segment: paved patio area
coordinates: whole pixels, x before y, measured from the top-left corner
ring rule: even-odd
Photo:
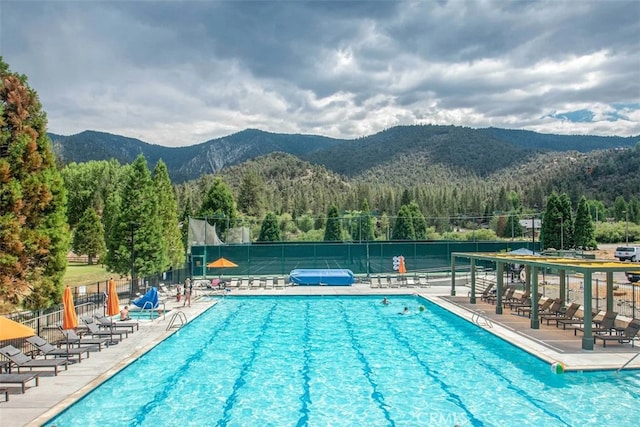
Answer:
[[[574,337],[573,331],[564,331],[544,325],[538,330],[530,330],[528,317],[511,315],[509,309],[502,315],[495,315],[493,306],[485,303],[469,304],[467,297],[449,297],[449,286],[444,282],[439,286],[424,288],[371,288],[366,282],[351,286],[292,286],[281,289],[263,289],[231,290],[230,295],[381,295],[418,294],[471,321],[476,310],[483,310],[491,322],[492,328],[481,322],[481,327],[501,337],[549,362],[560,361],[570,369],[617,369],[640,350],[629,345],[612,344],[605,349],[598,344],[593,351],[581,350],[581,336]],[[40,374],[40,386],[28,388],[25,394],[19,394],[18,388],[11,388],[10,401],[0,403],[0,419],[3,425],[22,426],[40,426],[153,347],[176,331],[176,329],[167,330],[172,312],[166,318],[153,321],[140,321],[140,329],[118,344],[104,349],[100,352],[92,352],[90,358],[71,366],[57,376],[45,371]],[[217,292],[196,291],[196,298],[191,307],[182,307],[182,303],[168,301],[165,308],[174,312],[182,310],[190,322],[216,302],[211,299],[198,299],[198,294],[213,294]],[[467,295],[468,289],[464,287],[456,287],[458,295]],[[629,367],[640,370],[640,356]]]

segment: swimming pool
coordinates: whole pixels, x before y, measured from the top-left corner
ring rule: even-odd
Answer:
[[[415,296],[393,297],[391,305],[383,306],[378,297],[227,297],[47,424],[60,426],[187,425],[251,426],[467,426],[516,424],[541,426],[586,425],[640,425],[640,371],[552,374],[549,365],[439,307]],[[407,316],[397,314],[407,305],[412,313]]]

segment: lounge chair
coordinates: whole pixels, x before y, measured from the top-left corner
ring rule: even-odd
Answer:
[[[486,293],[485,295],[484,291],[481,296],[481,300],[483,300],[492,304],[496,303],[497,299],[497,294],[494,289],[492,285],[491,285],[485,289]],[[515,285],[510,285],[504,288],[504,293],[502,299],[503,303],[512,299],[516,289]]]
[[[613,312],[607,311],[604,316],[601,322],[591,329],[593,333],[610,333],[612,329],[615,329],[615,320],[617,316],[618,312]],[[580,331],[584,333],[584,325],[577,327],[573,328],[574,331],[574,335],[577,335],[577,331]]]
[[[128,336],[128,330],[125,330],[112,327],[103,330],[99,328],[98,324],[88,317],[85,317],[81,319],[89,331],[85,333],[94,337],[108,337],[112,338],[110,343],[114,343],[118,342],[113,340],[113,336],[118,336],[121,341],[124,334],[126,339]]]
[[[31,370],[34,368],[54,368],[54,374],[58,376],[58,367],[64,365],[66,371],[68,368],[68,359],[35,359],[28,356],[18,349],[10,345],[0,348],[0,353],[11,361],[17,368],[19,373],[22,368],[28,368]]]
[[[139,330],[139,322],[115,321],[109,317],[104,316],[94,315],[100,327],[106,327],[125,328],[129,329],[132,334],[135,330]]]
[[[566,309],[563,313],[557,316],[544,316],[547,322],[548,326],[552,320],[556,320],[556,327],[559,327],[559,322],[566,321],[571,321],[575,320],[575,315],[581,304],[575,303],[571,303]]]
[[[422,288],[423,287],[430,287],[430,285],[428,281],[428,277],[424,275],[420,275],[418,278],[418,286]]]
[[[631,346],[634,347],[634,340],[640,331],[640,321],[634,319],[628,324],[621,334],[594,334],[594,343],[599,339],[603,341],[603,347],[606,347],[607,340],[608,341],[623,343],[631,343]]]
[[[39,386],[39,380],[38,373],[35,373],[31,373],[7,374],[0,374],[0,384],[20,384],[21,388],[21,392],[24,394],[26,390],[26,384],[30,381],[35,380],[35,386]]]
[[[526,290],[521,294],[518,297],[514,291],[514,293],[511,297],[507,299],[503,299],[503,306],[505,309],[508,305],[510,307],[514,305],[526,303],[525,302],[529,299],[530,295],[530,291]]]
[[[538,313],[547,311],[555,300],[548,298],[542,301],[542,297],[538,302]],[[518,315],[523,315],[527,314],[530,318],[532,311],[532,306],[527,307],[523,305],[522,307],[518,307],[516,311]]]
[[[98,351],[98,346],[96,345],[90,347],[88,346],[79,348],[75,347],[69,348],[68,349],[60,348],[54,346],[42,338],[36,335],[28,338],[25,340],[35,346],[39,352],[43,355],[45,359],[50,356],[55,357],[64,357],[69,358],[74,357],[78,357],[78,362],[82,361],[82,355],[86,353],[88,359],[92,350]]]
[[[60,330],[64,337],[64,339],[58,342],[58,345],[64,344],[75,345],[78,347],[85,345],[89,345],[98,346],[98,351],[101,351],[103,344],[109,346],[110,338],[85,338],[81,337],[72,329],[66,330],[59,327]]]
[[[547,310],[540,312],[538,316],[540,320],[549,317],[556,317],[561,316],[564,312],[563,302],[561,298],[557,298],[553,300],[551,305]]]

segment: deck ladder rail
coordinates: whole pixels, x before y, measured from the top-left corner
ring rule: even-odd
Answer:
[[[634,360],[639,356],[640,356],[640,353],[636,353],[635,355],[619,368],[616,371],[617,374],[619,372],[627,366]]]
[[[173,328],[178,328],[178,329],[185,325],[188,321],[186,316],[184,312],[178,310],[171,316],[170,321],[166,329],[167,331]]]
[[[487,316],[485,311],[483,310],[478,310],[474,311],[471,318],[472,322],[478,326],[482,327],[485,326],[489,328],[493,328],[493,324],[491,321]]]

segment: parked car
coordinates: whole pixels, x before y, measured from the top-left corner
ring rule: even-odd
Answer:
[[[640,261],[640,247],[630,246],[623,247],[618,247],[616,248],[614,256],[620,260],[620,261],[624,261],[629,260],[633,262]]]
[[[625,273],[629,282],[633,283],[638,282],[640,281],[640,271],[635,271],[637,272],[627,272]]]

